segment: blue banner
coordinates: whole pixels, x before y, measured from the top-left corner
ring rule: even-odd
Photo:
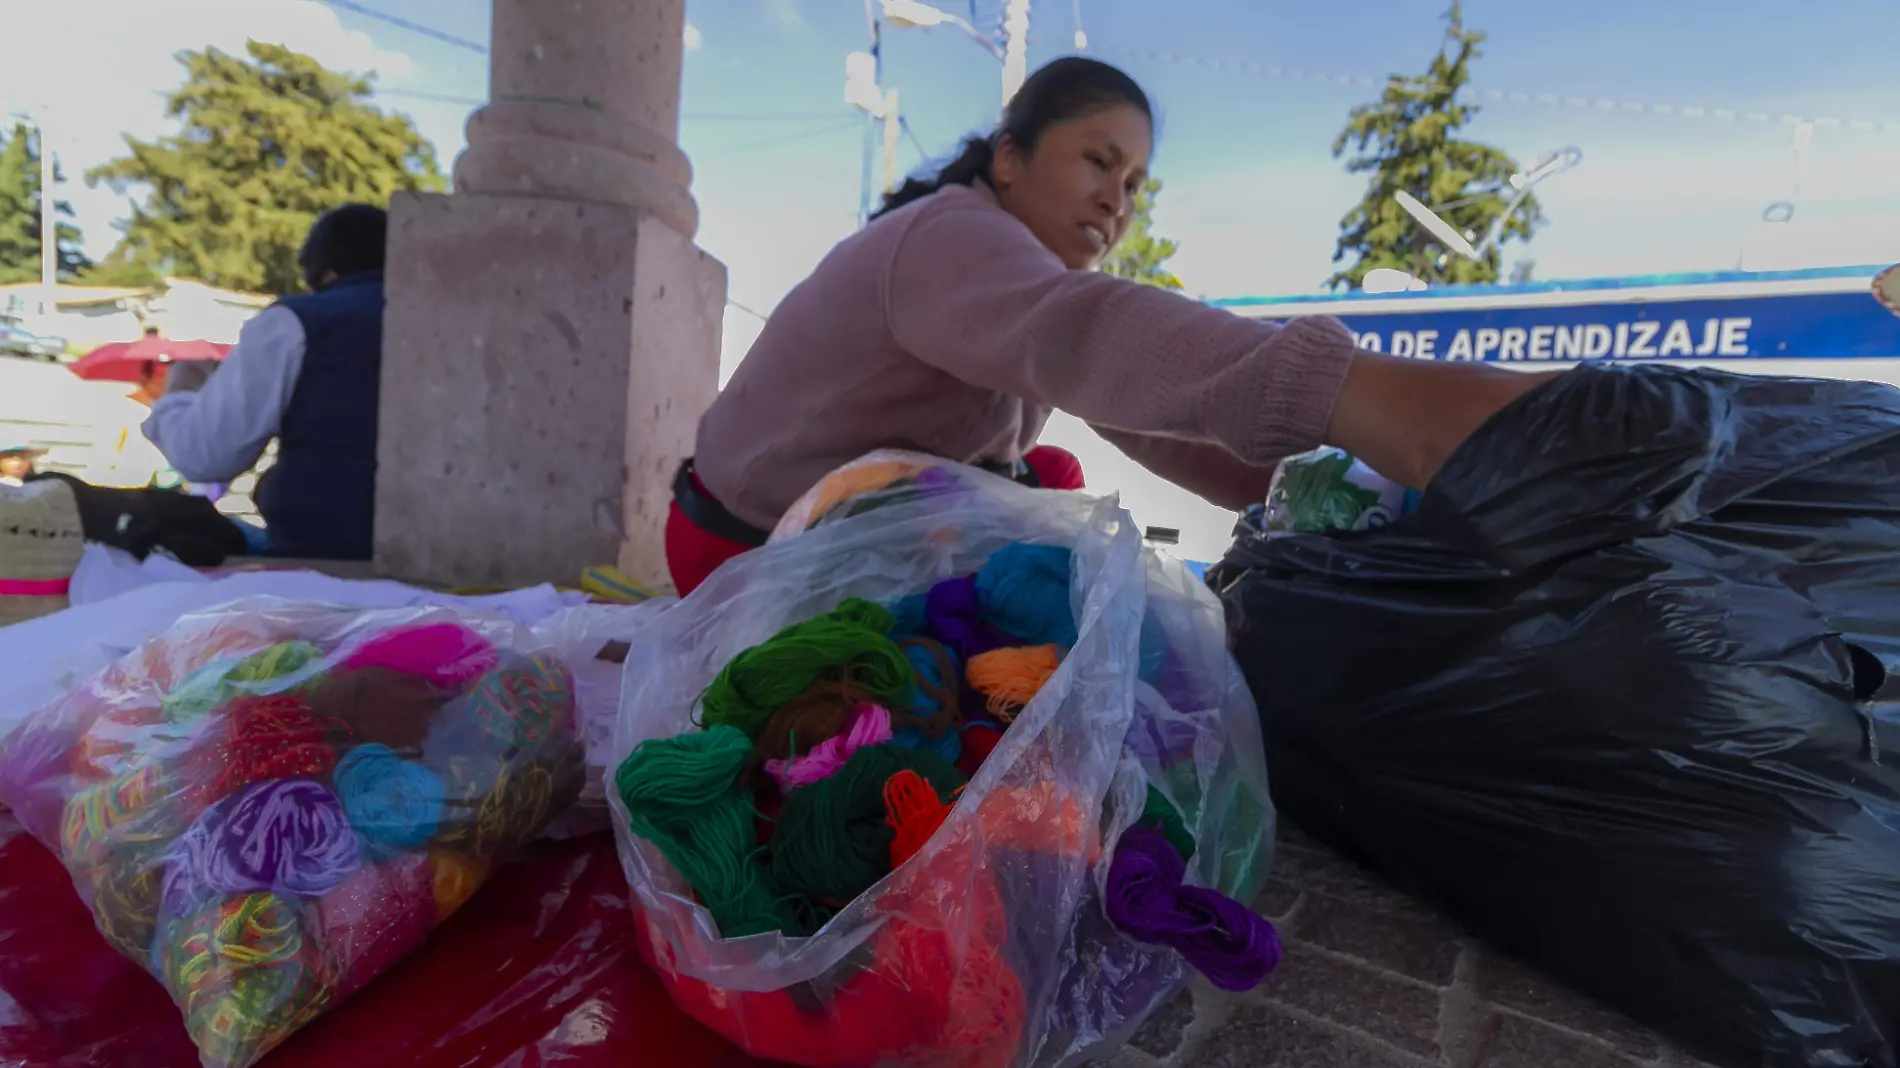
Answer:
[[[1353,331],[1360,348],[1396,355],[1439,360],[1514,362],[1568,362],[1607,359],[1843,359],[1900,357],[1900,317],[1889,312],[1868,292],[1851,292],[1431,311],[1425,298],[1419,311],[1354,315],[1348,307],[1335,314]]]

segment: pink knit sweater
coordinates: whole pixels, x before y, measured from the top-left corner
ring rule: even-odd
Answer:
[[[1093,272],[1070,270],[981,185],[949,187],[881,218],[839,244],[783,301],[699,426],[695,465],[706,488],[739,518],[766,529],[824,474],[878,447],[911,449],[964,462],[1013,461],[1034,444],[1053,408],[1079,416],[1145,468],[1216,503],[1237,509],[1262,498],[1275,460],[1320,444],[1353,350],[1349,333],[1333,319],[1301,318],[1284,327],[1242,318],[1185,297]]]

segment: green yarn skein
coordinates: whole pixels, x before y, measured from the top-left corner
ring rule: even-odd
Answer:
[[[298,674],[323,657],[322,650],[310,642],[291,641],[276,644],[237,660],[220,661],[195,670],[161,700],[161,708],[172,722],[189,723],[202,718],[239,693],[267,693],[284,688],[268,685],[276,680]]]
[[[1150,784],[1142,814],[1137,823],[1145,825],[1158,824],[1164,837],[1185,860],[1192,858],[1196,850],[1196,841],[1186,826],[1181,812],[1154,786]]]
[[[888,823],[883,794],[887,780],[902,770],[914,770],[946,800],[967,781],[954,765],[934,753],[888,744],[861,748],[834,774],[791,792],[784,804],[770,846],[770,871],[777,890],[803,899],[798,910],[802,926],[815,930],[834,913],[891,872],[890,848],[895,833]]]
[[[615,787],[629,813],[631,832],[651,842],[688,882],[727,939],[795,927],[789,909],[771,892],[754,828],[755,811],[738,778],[752,755],[752,742],[736,728],[719,725],[708,730],[642,742],[615,772]]]
[[[894,620],[889,608],[852,597],[828,612],[788,626],[769,639],[735,656],[710,684],[700,699],[701,720],[705,726],[730,725],[752,739],[779,708],[809,687],[828,669],[845,668],[851,681],[893,709],[900,706],[917,681],[917,672],[889,635]]]

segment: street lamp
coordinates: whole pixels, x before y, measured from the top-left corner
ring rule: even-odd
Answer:
[[[1499,240],[1508,221],[1535,186],[1547,178],[1575,167],[1582,159],[1582,151],[1575,147],[1566,147],[1539,158],[1528,170],[1512,175],[1508,181],[1517,192],[1504,211],[1493,223],[1483,240],[1475,247],[1470,243],[1473,235],[1461,234],[1433,210],[1402,189],[1394,194],[1394,201],[1449,251],[1473,261],[1482,260],[1490,248]],[[1441,209],[1468,203],[1472,197],[1437,206]]]

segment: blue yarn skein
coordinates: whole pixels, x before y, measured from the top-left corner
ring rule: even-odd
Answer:
[[[954,764],[962,755],[961,731],[954,729],[945,731],[938,739],[931,739],[916,727],[903,727],[893,733],[892,744],[903,748],[933,753]]]
[[[904,597],[889,606],[893,619],[893,625],[888,633],[893,640],[909,637],[929,637],[930,633],[926,612],[928,597],[927,592]]]
[[[444,814],[446,788],[437,773],[422,764],[404,759],[386,745],[371,743],[350,748],[334,769],[332,781],[346,815],[368,853],[379,857],[419,848],[436,834]]]
[[[1070,603],[1071,552],[1067,548],[1019,543],[1008,544],[990,557],[976,577],[976,594],[986,622],[1029,645],[1054,644],[1066,649],[1076,645],[1077,630]]]
[[[918,682],[913,685],[909,697],[910,706],[921,719],[933,719],[942,712],[941,702],[931,696],[932,688],[941,693],[952,680],[944,680],[939,662],[928,648],[913,643],[903,646],[905,657],[917,674]],[[944,647],[944,651],[951,659],[954,671],[960,678],[962,671],[961,662],[954,650]]]

